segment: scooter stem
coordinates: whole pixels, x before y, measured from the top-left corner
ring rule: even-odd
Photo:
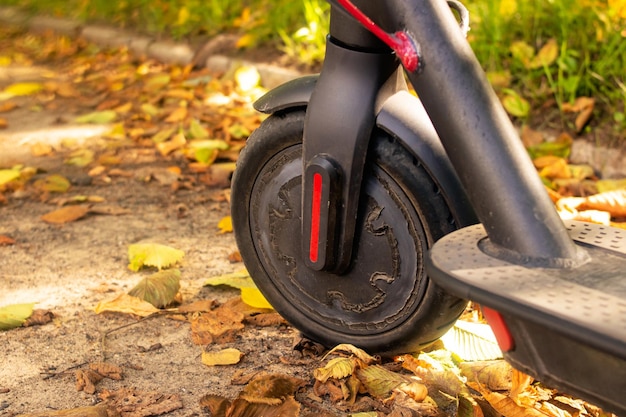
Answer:
[[[420,0],[387,0],[389,9],[402,20],[396,23],[419,42],[424,69],[420,74],[410,73],[409,77],[426,109],[457,172],[478,217],[488,233],[490,243],[484,247],[498,257],[521,263],[550,267],[572,266],[585,261],[586,255],[573,243],[546,192],[516,131],[487,80],[446,1]]]

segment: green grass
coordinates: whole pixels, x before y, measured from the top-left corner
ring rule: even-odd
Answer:
[[[615,131],[623,138],[626,122],[626,0],[465,0],[471,14],[471,29],[468,39],[500,95],[513,97],[512,103],[522,104],[515,111],[540,108],[554,100],[558,109],[580,97],[594,97],[600,117],[613,122]],[[312,65],[322,60],[329,8],[326,0],[118,0],[0,0],[0,3],[18,5],[29,10],[91,21],[100,21],[180,39],[214,35],[225,32],[242,34],[240,47],[252,47],[262,44],[275,45],[301,64]],[[523,121],[525,114],[516,114]]]

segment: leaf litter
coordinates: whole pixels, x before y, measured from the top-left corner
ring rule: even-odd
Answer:
[[[105,184],[126,173],[114,166],[156,153],[190,170],[168,182],[172,191],[195,188],[198,184],[216,185],[213,177],[196,175],[209,172],[222,159],[232,164],[245,138],[262,120],[248,105],[258,93],[258,73],[247,67],[233,79],[220,79],[189,67],[165,66],[152,61],[134,63],[126,51],[95,51],[85,42],[77,42],[59,54],[57,65],[66,65],[64,72],[72,75],[71,81],[54,84],[13,85],[3,90],[4,112],[14,109],[12,98],[39,100],[40,94],[50,94],[55,99],[38,102],[45,108],[54,108],[63,98],[73,98],[72,111],[78,113],[74,121],[98,124],[116,122],[100,147],[87,153],[70,145],[36,150],[43,155],[62,153],[69,164],[89,171],[92,181]],[[554,406],[555,402],[576,409],[576,415],[600,415],[598,410],[551,392],[523,378],[526,383],[508,386],[507,375],[515,375],[502,360],[476,370],[445,351],[405,355],[390,362],[373,357],[355,347],[343,345],[331,351],[329,361],[312,372],[314,383],[282,375],[261,375],[253,378],[234,400],[209,394],[201,402],[215,415],[231,416],[254,415],[299,415],[303,403],[313,409],[323,409],[323,397],[328,397],[340,413],[348,412],[352,415],[440,415],[451,410],[465,410],[463,415],[480,416],[491,408],[513,414],[537,410],[544,415],[566,415],[565,407]],[[270,309],[244,303],[240,297],[224,303],[212,301],[200,305],[166,309],[176,286],[163,283],[155,285],[147,276],[139,295],[145,298],[155,297],[158,308],[141,298],[124,293],[95,307],[98,313],[112,312],[144,317],[159,315],[182,319],[190,323],[191,338],[203,346],[200,362],[210,352],[224,352],[245,361],[247,353],[231,348],[247,325],[259,326],[258,317],[278,316]],[[567,162],[571,140],[564,135],[551,142],[534,139],[529,151],[535,160],[546,155],[560,157],[539,170],[556,203],[569,197],[584,198],[575,204],[561,204],[569,214],[576,210],[576,215],[593,210],[609,213],[608,223],[619,226],[623,224],[623,179],[600,183],[589,169],[579,169]],[[90,365],[80,384],[83,390],[91,383],[99,398],[122,415],[159,415],[183,407],[179,396],[127,388],[97,391],[98,378],[110,375],[97,365],[94,371]],[[26,192],[33,187],[45,201],[53,201],[47,194],[68,192],[73,184],[60,175],[30,182],[34,175],[21,168],[0,169],[0,191]],[[157,252],[156,258],[140,250],[129,257],[133,271],[145,265],[163,269],[182,261],[181,252]],[[16,47],[28,50],[39,59],[51,59],[54,45],[39,50],[18,42]],[[587,181],[598,190],[603,185],[617,193],[591,198]],[[586,102],[571,111],[578,115],[577,128],[594,103]],[[75,213],[88,212],[72,220],[73,215],[61,216],[60,224],[70,223],[89,213],[89,207],[78,205]],[[551,50],[547,46],[528,62],[529,66],[551,57]],[[92,406],[73,415],[100,415],[102,408]],[[281,318],[264,322],[278,328],[288,326]],[[225,217],[219,227],[224,234],[231,231]],[[51,44],[67,45],[65,41],[52,37]],[[524,101],[512,102],[523,113]],[[94,91],[93,97],[84,96],[81,91]],[[142,178],[148,182],[156,178],[151,174]],[[162,122],[173,126],[164,131]],[[241,286],[242,294],[251,287]],[[335,415],[326,411],[317,415]]]

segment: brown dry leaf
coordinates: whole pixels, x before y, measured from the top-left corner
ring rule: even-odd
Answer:
[[[164,121],[167,123],[177,123],[182,121],[185,120],[188,114],[188,109],[185,107],[177,107]]]
[[[53,148],[50,144],[44,143],[35,143],[30,147],[30,151],[33,156],[37,156],[37,157],[49,155],[53,153]]]
[[[22,325],[23,327],[27,327],[46,324],[52,321],[55,317],[54,313],[48,310],[43,310],[39,309],[33,311],[31,315]]]
[[[179,133],[173,136],[172,139],[164,142],[158,143],[156,146],[160,153],[164,156],[166,156],[172,152],[181,148],[186,144],[186,139],[183,133],[179,131]]]
[[[578,133],[582,131],[591,118],[594,109],[595,103],[595,99],[590,97],[580,97],[575,100],[574,104],[566,103],[563,104],[562,109],[563,112],[574,113],[578,113],[578,114],[575,120],[575,126]]]
[[[158,392],[150,392],[140,391],[133,388],[122,388],[115,391],[105,390],[97,396],[111,407],[116,409],[124,417],[134,417],[157,416],[171,412],[175,410],[183,408],[183,404],[179,395],[175,394],[165,394]]]
[[[99,302],[97,306],[93,309],[97,315],[104,312],[116,312],[136,315],[142,317],[146,317],[159,311],[161,311],[148,302],[126,294],[122,294],[112,300]]]
[[[189,304],[179,306],[177,310],[181,313],[187,313],[206,312],[210,311],[216,307],[216,300],[200,300]]]
[[[17,242],[15,240],[9,237],[4,235],[0,235],[0,246],[6,246],[13,245]]]
[[[104,377],[118,381],[123,379],[123,372],[122,368],[116,365],[110,363],[104,362],[99,362],[95,363],[88,364],[91,371],[95,372]]]
[[[489,361],[465,362],[460,364],[461,374],[471,381],[477,382],[485,386],[492,391],[502,391],[511,389],[513,369],[506,361],[499,360]]]
[[[235,333],[244,327],[243,322],[244,317],[243,313],[232,310],[224,306],[220,306],[214,310],[202,314],[192,320],[191,323],[192,339],[195,344],[204,345],[216,342],[223,342],[233,337]]]
[[[467,385],[479,392],[489,403],[493,408],[501,414],[508,417],[546,417],[546,414],[531,407],[524,407],[519,405],[510,397],[500,393],[491,391],[479,384],[474,382],[468,382]]]
[[[582,209],[606,211],[610,213],[614,217],[622,217],[626,216],[626,188],[605,192],[587,197],[580,207]]]
[[[44,222],[55,224],[63,224],[75,221],[80,219],[86,216],[90,211],[90,207],[78,205],[72,206],[67,206],[43,215],[41,218]]]
[[[76,382],[76,387],[77,391],[83,391],[88,394],[93,394],[97,391],[95,385],[103,379],[104,377],[96,372],[89,370],[79,370],[75,372]]]
[[[0,102],[0,113],[8,112],[18,107],[18,105],[14,102],[10,101],[6,101],[4,102]]]
[[[5,118],[1,118],[0,116],[0,129],[4,129],[8,127],[8,122]]]
[[[242,391],[239,396],[249,402],[254,403],[280,403],[285,398],[295,393],[298,388],[305,385],[306,381],[295,377],[279,374],[262,374],[252,379]],[[269,399],[274,400],[278,400],[278,402],[272,401],[266,401]]]
[[[260,327],[274,327],[284,325],[288,325],[288,323],[279,313],[274,312],[272,313],[262,313],[246,317],[244,321],[245,323]]]
[[[532,129],[525,124],[521,132],[521,139],[525,147],[529,148],[528,147],[540,145],[544,141],[543,134],[540,132]]]

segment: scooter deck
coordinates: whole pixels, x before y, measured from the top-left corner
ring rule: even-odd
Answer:
[[[510,349],[504,355],[514,366],[557,388],[586,399],[612,412],[626,416],[626,230],[599,225],[571,221],[565,223],[573,241],[587,251],[591,259],[583,265],[570,269],[525,267],[492,257],[481,250],[480,242],[488,238],[481,224],[465,228],[446,236],[436,243],[430,253],[428,271],[432,279],[447,290],[461,297],[472,300],[497,311],[500,315],[506,336],[512,338]]]

